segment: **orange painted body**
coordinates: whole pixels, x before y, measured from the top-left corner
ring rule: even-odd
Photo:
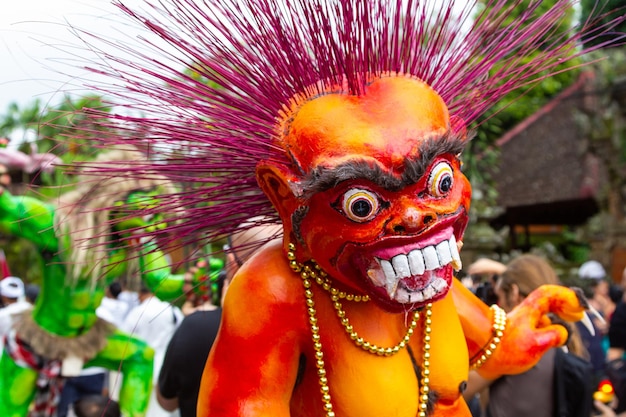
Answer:
[[[205,368],[199,398],[198,417],[269,416],[317,417],[325,414],[302,278],[291,269],[287,256],[291,243],[296,264],[314,260],[328,275],[332,286],[342,291],[371,297],[368,303],[343,301],[343,310],[356,331],[364,340],[382,347],[394,347],[404,336],[413,311],[432,303],[430,389],[437,394],[433,415],[439,417],[471,415],[460,393],[467,378],[471,359],[481,351],[492,337],[492,311],[454,279],[453,272],[461,266],[458,250],[467,221],[472,188],[460,169],[459,154],[466,139],[462,129],[451,127],[446,105],[430,87],[418,80],[400,76],[372,80],[364,94],[356,98],[331,88],[328,94],[295,103],[279,125],[279,145],[284,148],[293,164],[288,166],[268,161],[257,165],[258,182],[277,210],[283,222],[284,241],[264,247],[236,275],[226,297],[221,329]],[[369,353],[355,345],[341,324],[328,293],[314,283],[312,288],[329,392],[336,417],[413,417],[418,415],[420,370],[423,366],[424,320],[420,319],[408,346],[389,358]],[[565,341],[561,327],[548,325],[544,316],[549,310],[576,319],[582,312],[572,291],[562,288],[542,288],[508,316],[511,322],[496,352],[479,371],[486,377],[525,371],[548,349]]]
[[[222,327],[206,365],[199,397],[198,416],[324,416],[313,348],[301,280],[289,267],[279,244],[273,244],[255,255],[236,276],[226,297]],[[415,417],[419,391],[417,377],[406,348],[393,357],[379,357],[366,352],[355,346],[341,326],[326,292],[315,287],[315,300],[333,404],[337,416],[380,416]],[[431,387],[441,395],[436,416],[470,416],[458,390],[461,382],[467,380],[468,358],[460,322],[450,296],[433,305]],[[382,346],[394,346],[406,332],[405,321],[409,317],[401,313],[388,313],[372,303],[347,303],[343,304],[355,329],[367,340]],[[409,342],[419,365],[422,351],[422,321]],[[301,383],[295,384],[301,356],[305,362]]]

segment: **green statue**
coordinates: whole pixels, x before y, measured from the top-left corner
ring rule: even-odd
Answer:
[[[50,204],[31,197],[11,195],[6,189],[0,188],[0,232],[28,239],[36,246],[43,260],[43,283],[35,307],[16,319],[12,330],[6,339],[4,351],[0,359],[0,417],[26,417],[32,404],[35,413],[41,416],[53,415],[64,376],[76,375],[84,367],[97,366],[120,371],[122,376],[119,402],[126,417],[144,417],[152,387],[153,351],[145,342],[118,330],[112,325],[96,316],[96,309],[100,304],[107,286],[129,269],[129,264],[136,263],[141,278],[159,299],[172,302],[183,294],[184,274],[173,274],[164,254],[154,240],[133,237],[147,231],[153,231],[163,226],[165,220],[161,215],[145,216],[146,208],[159,206],[159,193],[172,191],[172,184],[157,178],[128,181],[121,175],[116,179],[100,179],[83,173],[76,189],[60,196],[58,204]],[[103,164],[116,163],[117,170],[138,158],[137,150],[127,150],[102,154],[94,163]],[[214,260],[205,264],[210,271],[196,275],[200,280],[218,274],[223,264]],[[133,215],[140,209],[142,215]]]

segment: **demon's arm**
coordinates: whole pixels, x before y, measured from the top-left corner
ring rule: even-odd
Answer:
[[[175,300],[183,295],[185,280],[185,274],[173,274],[170,266],[163,252],[151,238],[141,244],[139,261],[142,279],[148,287],[159,299],[170,302]],[[193,275],[192,284],[195,290],[199,292],[205,290],[210,280],[215,279],[224,265],[222,260],[215,258],[211,258],[208,262],[204,260],[197,263],[198,271]]]
[[[93,360],[86,364],[86,367],[93,366],[101,366],[108,369],[119,370],[123,376],[120,391],[120,405],[125,416],[134,417],[144,417],[152,387],[153,360],[154,350],[143,341],[120,331],[117,331],[109,337],[105,347]]]
[[[220,329],[206,364],[198,397],[198,417],[268,416],[285,417],[290,416],[290,398],[296,382],[302,346],[310,342],[310,333],[302,319],[306,314],[304,307],[294,295],[302,292],[301,282],[293,278],[293,272],[285,266],[281,250],[278,246],[272,253],[261,251],[240,269],[227,292]]]
[[[508,374],[516,374],[526,371],[536,364],[544,353],[551,348],[565,344],[568,338],[568,332],[564,326],[552,323],[547,314],[552,313],[569,322],[578,321],[583,318],[586,302],[576,291],[562,286],[552,285],[545,285],[536,289],[519,305],[507,314],[506,327],[498,343],[493,327],[495,311],[485,304],[455,279],[452,288],[454,300],[461,322],[467,343],[471,365],[475,364],[482,357],[487,359],[476,370],[483,378],[492,379]]]
[[[37,246],[40,250],[44,251],[56,252],[58,248],[58,241],[54,233],[53,220],[55,212],[53,206],[31,197],[25,196],[14,196],[7,190],[0,186],[0,231],[15,236],[27,239]]]

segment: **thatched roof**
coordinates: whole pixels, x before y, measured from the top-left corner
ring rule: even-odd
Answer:
[[[592,90],[593,73],[585,73],[571,86],[530,117],[503,136],[497,143],[502,149],[496,188],[499,194],[499,205],[505,208],[506,212],[496,220],[495,224],[581,224],[597,211],[596,196],[604,177],[603,169],[598,158],[587,151],[587,141],[578,120],[581,113],[593,109],[596,98]]]

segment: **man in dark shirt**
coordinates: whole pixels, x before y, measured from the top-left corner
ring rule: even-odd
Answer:
[[[181,417],[195,417],[198,392],[205,363],[218,331],[221,318],[221,308],[216,308],[212,310],[202,310],[196,311],[185,318],[173,336],[169,343],[158,381],[158,401],[163,408],[170,411],[180,408]]]
[[[214,306],[209,302],[184,319],[170,341],[165,356],[158,380],[157,400],[165,410],[170,411],[180,408],[181,417],[196,417],[196,407],[199,388],[205,363],[218,331],[221,318],[221,308]],[[280,226],[270,225],[255,227],[233,235],[229,240],[229,247],[226,251],[226,281],[224,287],[225,292],[237,269],[250,257],[258,246],[255,242],[262,242],[277,236],[281,230]]]
[[[607,373],[610,378],[615,390],[615,394],[617,398],[617,403],[616,412],[620,413],[626,410],[626,363],[625,359],[626,349],[626,294],[625,292],[622,299],[617,305],[610,320],[608,335],[610,347],[607,353]],[[626,269],[624,269],[622,276],[621,284],[622,288],[626,288]]]

